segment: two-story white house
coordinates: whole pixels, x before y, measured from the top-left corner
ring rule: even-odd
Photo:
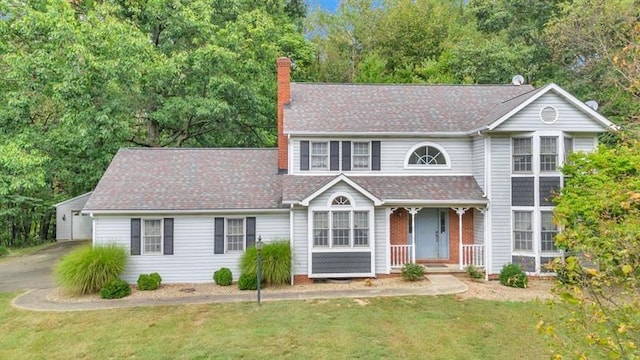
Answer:
[[[277,60],[278,92],[278,149],[122,149],[117,153],[83,210],[94,218],[93,244],[118,243],[128,248],[131,256],[124,278],[133,282],[140,273],[159,272],[167,282],[211,282],[213,270],[228,266],[237,279],[241,254],[260,237],[266,242],[287,239],[293,250],[293,273],[296,281],[327,277],[371,277],[387,275],[409,262],[462,268],[470,264],[485,268],[489,275],[497,274],[506,263],[518,263],[530,274],[545,273],[544,264],[561,254],[552,241],[558,230],[552,221],[553,194],[564,185],[560,168],[571,151],[591,151],[597,144],[599,134],[616,128],[610,121],[553,83],[538,89],[525,85],[385,85],[290,83],[290,59],[281,58]]]

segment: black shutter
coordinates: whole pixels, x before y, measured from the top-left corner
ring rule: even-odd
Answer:
[[[372,149],[372,162],[371,166],[372,170],[381,170],[381,154],[380,156],[381,145],[380,141],[372,141],[371,145]]]
[[[339,142],[337,141],[330,141],[330,170],[333,171],[339,170]]]
[[[351,170],[351,141],[343,141],[342,144],[342,169],[343,171],[347,171]]]
[[[130,243],[131,251],[131,255],[141,255],[141,218],[131,218],[131,238]]]
[[[246,220],[246,249],[255,246],[256,238],[256,218],[254,217],[247,217]]]
[[[224,254],[224,218],[215,218],[214,242],[214,254]]]
[[[300,170],[309,170],[309,141],[301,141],[300,144]]]
[[[164,218],[164,234],[163,232],[164,238],[163,245],[164,249],[163,254],[166,255],[173,255],[173,240],[174,218]]]

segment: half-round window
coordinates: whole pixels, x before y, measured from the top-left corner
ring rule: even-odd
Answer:
[[[340,195],[335,197],[332,202],[331,205],[336,206],[347,206],[351,205],[351,203],[349,199],[345,196]]]
[[[447,166],[447,158],[444,152],[439,148],[434,146],[426,145],[422,145],[424,146],[419,146],[413,149],[412,150],[409,156],[408,163],[409,166]]]

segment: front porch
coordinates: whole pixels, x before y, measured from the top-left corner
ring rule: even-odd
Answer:
[[[486,251],[483,236],[474,236],[474,209],[469,207],[439,208],[398,207],[391,209],[389,224],[390,236],[389,255],[390,267],[391,271],[399,269],[407,263],[417,263],[425,265],[430,272],[450,272],[454,270],[460,271],[471,265],[478,268],[484,268],[486,263]],[[483,216],[485,208],[475,208],[478,215]]]

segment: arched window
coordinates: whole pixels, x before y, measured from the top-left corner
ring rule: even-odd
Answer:
[[[448,157],[445,151],[441,148],[432,144],[422,144],[412,148],[408,154],[408,158],[406,163],[408,167],[443,167],[448,166]]]
[[[349,199],[345,196],[339,195],[334,198],[331,204],[333,206],[347,206],[351,205],[351,203]]]

